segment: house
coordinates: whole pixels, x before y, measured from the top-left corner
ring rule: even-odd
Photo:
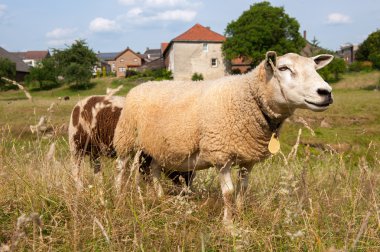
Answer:
[[[13,53],[9,52],[1,47],[0,48],[0,58],[6,58],[15,63],[16,65],[16,75],[15,80],[18,82],[23,82],[25,77],[25,76],[29,74],[29,66],[23,62],[23,60]]]
[[[158,59],[162,57],[162,54],[161,49],[149,49],[149,46],[144,53],[143,55],[145,60],[150,61],[152,61]]]
[[[338,52],[339,56],[340,56],[344,59],[347,64],[350,64],[354,62],[356,58],[355,59],[355,55],[359,47],[360,46],[349,43],[347,43],[340,46],[340,51]]]
[[[112,72],[116,72],[115,59],[120,53],[121,52],[117,52],[103,53],[98,52],[98,54],[96,55],[100,63],[99,65],[104,66],[106,66],[107,70],[107,72],[111,71]]]
[[[35,51],[17,52],[13,53],[15,54],[22,59],[24,63],[31,67],[36,67],[38,63],[42,61],[42,60],[51,56],[49,51],[48,50],[44,51]]]
[[[238,57],[231,60],[231,70],[232,74],[235,74],[246,73],[252,69],[252,61],[249,57],[245,57],[241,56],[242,57]]]
[[[194,73],[198,73],[202,74],[205,80],[210,79],[216,79],[221,77],[227,75],[227,65],[222,54],[222,44],[227,39],[223,36],[213,31],[208,27],[205,27],[199,24],[196,24],[185,32],[171,40],[168,45],[162,44],[164,60],[167,69],[172,71],[174,80],[190,80]]]
[[[128,48],[123,51],[116,56],[115,59],[115,66],[116,76],[119,77],[125,77],[125,74],[127,69],[131,69],[135,70],[139,67],[143,65],[144,61],[144,57],[141,55],[136,53],[128,47]]]

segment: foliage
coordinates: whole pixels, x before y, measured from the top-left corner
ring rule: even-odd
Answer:
[[[203,73],[194,73],[192,76],[191,80],[194,81],[200,81],[204,80],[204,78],[202,74]]]
[[[371,33],[365,41],[360,45],[358,50],[356,54],[356,59],[360,61],[370,61],[372,62],[374,67],[378,69],[380,69],[380,30],[376,30],[378,31]]]
[[[269,2],[261,2],[250,6],[249,10],[246,11],[235,21],[230,22],[227,26],[225,32],[227,39],[223,45],[223,53],[227,59],[232,59],[241,56],[249,57],[253,59],[252,65],[256,65],[263,60],[265,53],[269,50],[273,50],[280,54],[291,52],[299,52],[305,45],[305,41],[299,33],[299,24],[295,18],[292,18],[286,14],[283,7],[272,7]]]
[[[347,71],[347,67],[345,62],[342,58],[334,57],[334,59],[325,67],[317,71],[319,72],[319,73],[325,81],[333,83],[338,81],[341,79],[341,75]]]
[[[133,76],[138,75],[138,72],[132,69],[127,69],[125,72],[125,77],[128,78]]]
[[[152,69],[147,69],[141,72],[133,70],[130,70],[132,69],[126,71],[126,78],[130,78],[135,79],[139,78],[144,77],[150,78],[150,80],[154,80],[158,81],[165,80],[169,80],[173,79],[172,74],[173,73],[169,70],[162,68],[163,69],[158,69],[150,70]]]
[[[49,57],[44,59],[35,67],[30,69],[30,73],[26,78],[27,83],[29,83],[29,84],[34,81],[37,81],[39,85],[39,89],[42,90],[52,89],[53,88],[59,86],[59,84],[57,78],[57,71],[56,62],[54,58],[55,57]]]
[[[88,47],[87,43],[83,40],[78,40],[70,46],[63,50],[54,49],[54,53],[53,56],[57,63],[58,69],[57,67],[58,74],[64,77],[65,81],[70,84],[73,83],[77,86],[85,86],[89,83],[92,76],[94,66],[98,60],[95,53]]]
[[[371,71],[373,68],[373,63],[370,61],[355,61],[349,65],[349,71],[354,72],[358,72],[362,71],[367,72]]]
[[[4,90],[8,90],[13,88],[17,88],[17,87],[13,85],[8,85],[10,84],[3,80],[2,81],[1,77],[5,77],[10,79],[14,79],[16,76],[16,64],[8,59],[9,58],[1,58],[0,56],[0,91]]]

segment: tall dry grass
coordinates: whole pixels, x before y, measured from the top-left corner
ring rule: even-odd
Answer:
[[[82,193],[77,192],[71,173],[67,143],[64,137],[17,142],[10,133],[10,127],[3,126],[1,130],[0,155],[0,251],[18,250],[49,251],[251,251],[380,251],[380,213],[379,209],[380,193],[380,159],[378,146],[369,146],[366,155],[354,160],[347,154],[336,154],[299,145],[291,154],[277,155],[254,167],[246,197],[246,206],[241,215],[235,217],[237,234],[232,236],[224,229],[222,223],[222,199],[215,170],[211,169],[197,173],[192,193],[184,196],[168,195],[161,200],[156,199],[151,184],[142,182],[142,199],[136,191],[135,185],[131,182],[122,194],[117,197],[114,185],[114,160],[103,160],[103,180],[94,176],[87,162],[81,170],[85,187]],[[171,184],[166,180],[165,190],[169,192]],[[21,217],[27,218],[22,226],[18,223]]]

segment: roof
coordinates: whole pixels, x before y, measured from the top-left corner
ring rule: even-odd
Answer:
[[[168,47],[169,43],[168,42],[165,42],[161,43],[161,53],[163,54],[167,47]]]
[[[48,50],[44,51],[34,51],[18,52],[14,53],[17,54],[20,58],[25,59],[41,60],[49,56],[50,56],[50,54]]]
[[[15,63],[16,65],[16,71],[19,72],[29,72],[29,66],[22,61],[22,59],[15,54],[13,53],[11,53],[5,50],[4,48],[0,47],[0,58],[6,58]]]
[[[175,38],[171,41],[179,42],[180,40],[181,42],[188,41],[192,41],[213,42],[222,42],[226,40],[226,37],[213,31],[208,27],[205,27],[197,23],[192,27],[188,30]]]
[[[128,47],[123,51],[121,52],[113,59],[116,59],[128,51],[129,51],[138,57],[142,59],[144,59],[141,54],[138,54],[136,53]]]
[[[139,67],[138,70],[144,70],[149,69],[153,70],[165,68],[164,58],[162,57],[156,59],[146,63]]]
[[[105,61],[110,61],[115,59],[120,53],[121,52],[110,52],[108,53],[99,53],[96,55],[98,59]]]
[[[234,66],[248,66],[252,64],[252,59],[244,57],[238,57],[236,58],[235,58],[231,60],[231,64]]]
[[[147,49],[144,53],[145,55],[150,54],[161,55],[161,49],[151,49],[147,48]]]

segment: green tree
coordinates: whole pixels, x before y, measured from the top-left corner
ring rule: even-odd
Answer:
[[[7,58],[4,58],[0,57],[0,90],[6,90],[11,88],[13,86],[9,86],[9,85],[5,80],[1,79],[1,77],[5,77],[13,80],[16,76],[16,64]]]
[[[66,82],[70,84],[73,83],[78,87],[82,85],[88,85],[92,76],[93,68],[98,60],[95,53],[88,47],[87,43],[83,40],[78,40],[69,47],[63,50],[59,50],[55,49],[53,55],[56,61],[57,65],[57,74],[63,76]]]
[[[40,89],[49,88],[57,86],[58,82],[57,81],[57,68],[56,61],[54,57],[50,57],[43,59],[36,67],[32,68],[31,67],[30,73],[27,77],[27,80],[29,83],[33,81],[37,81],[39,83],[39,87]]]
[[[380,69],[380,30],[377,30],[377,31],[370,34],[364,42],[360,45],[358,50],[356,54],[356,59],[360,61],[370,61],[372,62],[374,67],[378,69]]]
[[[253,61],[253,65],[256,65],[263,60],[266,51],[273,50],[280,54],[291,52],[299,52],[305,45],[305,41],[299,32],[299,24],[296,19],[288,16],[285,12],[283,7],[272,7],[269,2],[261,2],[250,6],[250,9],[246,11],[235,21],[230,22],[226,27],[225,34],[227,38],[223,45],[223,51],[226,58],[231,59],[241,56],[250,57]]]

